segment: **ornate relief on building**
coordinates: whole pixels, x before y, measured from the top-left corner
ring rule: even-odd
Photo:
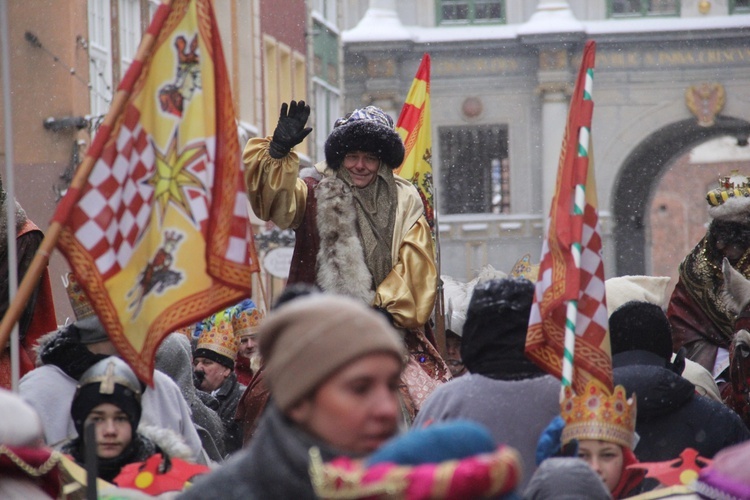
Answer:
[[[723,109],[725,102],[725,90],[722,84],[715,83],[703,83],[690,86],[685,93],[686,104],[688,108],[698,119],[698,125],[705,127],[709,127],[714,125],[717,114]]]

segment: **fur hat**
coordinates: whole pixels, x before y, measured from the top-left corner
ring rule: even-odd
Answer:
[[[630,301],[620,307],[611,314],[609,321],[610,331],[611,351],[613,356],[623,352],[638,350],[652,352],[667,362],[671,361],[672,351],[671,327],[666,315],[660,306],[641,301]]]
[[[259,345],[261,356],[266,362],[264,376],[269,385],[271,394],[279,408],[284,412],[290,409],[305,396],[311,393],[336,371],[359,357],[379,352],[391,354],[403,363],[406,352],[403,342],[394,329],[382,315],[358,301],[344,296],[314,294],[300,297],[271,312],[261,325],[259,335]]]
[[[112,356],[98,362],[85,371],[81,377],[71,407],[71,414],[74,424],[79,436],[83,436],[84,422],[91,411],[100,404],[110,403],[118,407],[127,415],[133,430],[137,429],[141,416],[141,395],[144,388],[128,365],[119,358]]]
[[[373,106],[355,110],[350,116],[338,119],[333,130],[325,142],[325,156],[328,167],[335,170],[339,169],[346,154],[353,151],[362,151],[372,153],[392,169],[398,168],[404,160],[405,148],[402,139],[395,130],[392,118],[381,109]]]

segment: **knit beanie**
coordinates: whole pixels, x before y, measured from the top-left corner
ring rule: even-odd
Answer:
[[[532,476],[522,498],[529,500],[544,500],[548,499],[571,500],[587,499],[594,500],[608,500],[612,498],[604,483],[589,465],[580,458],[566,457],[554,457],[544,461]]]
[[[619,307],[610,317],[609,322],[610,331],[611,351],[613,356],[620,353],[638,350],[650,352],[659,356],[667,362],[671,361],[672,351],[671,326],[664,312],[660,306],[640,301],[631,301]]]
[[[259,347],[261,355],[265,361],[264,379],[268,382],[271,394],[278,407],[284,412],[290,409],[305,396],[311,393],[336,371],[359,357],[379,352],[391,354],[403,363],[406,353],[403,342],[393,328],[383,316],[360,302],[344,296],[314,294],[298,298],[273,311],[261,325],[259,333]]]
[[[372,106],[356,110],[349,115],[336,121],[333,130],[327,139],[324,147],[327,166],[335,170],[339,169],[346,154],[353,151],[361,151],[375,154],[378,158],[392,169],[398,168],[404,160],[405,148],[402,139],[395,130],[392,118],[380,108]]]
[[[84,436],[84,422],[91,411],[96,407],[105,403],[113,404],[119,408],[127,415],[133,430],[137,429],[141,416],[141,395],[144,388],[128,365],[118,357],[112,356],[99,361],[89,368],[81,377],[71,407],[71,414],[76,430],[80,436]]]
[[[534,292],[534,284],[523,278],[505,278],[490,280],[475,287],[468,308],[461,346],[461,356],[465,365],[470,372],[498,379],[525,378],[530,375],[543,373],[524,353],[528,323]]]

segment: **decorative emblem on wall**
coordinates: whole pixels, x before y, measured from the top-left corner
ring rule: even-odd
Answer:
[[[699,126],[708,127],[715,125],[715,116],[723,109],[725,102],[725,90],[722,84],[716,83],[704,83],[690,86],[685,93],[686,104],[689,110],[697,117]]]

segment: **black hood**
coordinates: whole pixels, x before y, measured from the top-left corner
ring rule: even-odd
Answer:
[[[635,392],[637,400],[637,421],[645,421],[671,413],[690,402],[695,395],[695,388],[692,383],[667,368],[651,365],[628,365],[613,369],[615,385],[624,385],[629,398]]]

